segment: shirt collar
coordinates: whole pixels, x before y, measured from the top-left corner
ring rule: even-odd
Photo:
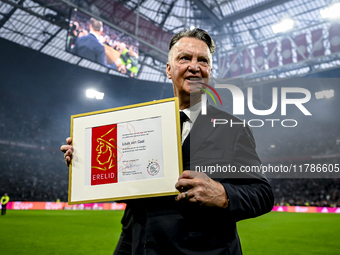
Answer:
[[[90,30],[90,34],[94,35],[97,39],[100,43],[100,36],[98,36],[95,32],[91,31]]]
[[[201,102],[198,102],[198,103],[190,107],[183,110],[183,111],[188,117],[191,123],[194,123],[196,120],[198,116],[201,111]]]

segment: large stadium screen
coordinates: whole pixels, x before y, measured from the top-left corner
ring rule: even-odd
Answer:
[[[99,64],[111,69],[116,70],[131,77],[135,77],[138,72],[139,42],[123,33],[116,30],[106,25],[101,21],[74,9],[71,13],[70,17],[69,28],[67,35],[66,50],[71,53]]]

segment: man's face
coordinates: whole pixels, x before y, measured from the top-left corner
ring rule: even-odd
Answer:
[[[212,67],[212,57],[208,47],[206,43],[196,38],[185,37],[182,38],[173,46],[170,58],[170,60],[167,64],[167,68],[166,70],[168,78],[172,79],[174,86],[174,90],[175,96],[182,96],[187,95],[189,96],[195,93],[200,94],[202,91],[196,88],[197,84],[193,86],[194,82],[189,82],[191,81],[204,78],[203,83],[208,83],[211,76]]]

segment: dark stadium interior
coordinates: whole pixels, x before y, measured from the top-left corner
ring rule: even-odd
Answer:
[[[59,148],[69,134],[70,124],[70,115],[90,111],[110,108],[170,97],[172,96],[172,86],[168,83],[149,82],[110,75],[93,71],[61,61],[2,39],[0,39],[1,67],[0,143],[2,148],[0,155],[0,193],[8,192],[12,200],[25,201],[54,201],[58,198],[67,202],[68,184],[68,169],[65,165]],[[261,128],[253,128],[259,154],[263,162],[275,164],[278,159],[298,164],[307,158],[311,162],[328,162],[338,163],[340,150],[340,126],[337,118],[340,102],[334,98],[326,102],[312,100],[306,106],[314,116],[309,119],[296,108],[294,113],[286,117],[300,121],[295,129],[284,128],[278,125],[273,128],[269,125]],[[338,179],[275,179],[271,180],[276,198],[276,203],[284,205],[288,203],[292,205],[339,205],[340,201],[339,189],[340,183]],[[85,89],[93,86],[105,92],[105,101],[91,100],[85,98]],[[339,74],[338,70],[318,74],[320,83],[331,77],[336,78]],[[339,93],[339,87],[335,87],[334,81],[332,87]],[[245,119],[254,118],[249,112]],[[276,83],[270,86],[283,86]],[[268,94],[269,104],[272,95]],[[316,159],[311,156],[324,156]]]
[[[9,193],[12,201],[67,201],[68,187],[68,170],[59,149],[69,135],[71,115],[91,111],[110,108],[165,98],[173,96],[172,85],[166,82],[166,77],[162,74],[164,82],[148,81],[144,79],[130,79],[123,76],[111,75],[108,71],[98,72],[51,57],[40,52],[50,41],[46,40],[38,51],[20,45],[1,38],[0,43],[0,88],[0,142],[1,146],[0,159],[0,193]],[[316,70],[318,62],[311,64],[309,70],[295,78],[290,78],[271,80],[261,79],[257,85],[252,77],[249,81],[253,82],[254,104],[255,109],[268,109],[272,103],[272,88],[291,87],[303,87],[311,92],[311,100],[304,105],[313,116],[306,116],[295,106],[288,105],[287,115],[283,116],[280,111],[280,101],[277,110],[269,116],[257,116],[246,109],[244,119],[261,119],[266,124],[260,128],[253,127],[258,153],[263,163],[272,165],[287,164],[338,164],[340,160],[340,123],[338,118],[340,110],[340,101],[336,99],[340,92],[339,83],[340,74],[339,67]],[[222,7],[210,2],[213,12],[201,1],[191,1],[192,13],[187,22],[185,13],[185,26],[198,21],[202,28],[212,30],[215,37],[219,31],[225,32],[222,44],[229,55],[236,48],[247,44],[254,48],[272,35],[262,28],[271,25],[272,21],[262,25],[254,20],[257,14],[262,8],[255,8],[251,12],[247,6],[240,7],[240,12],[222,13],[229,6],[226,0]],[[332,178],[301,178],[289,179],[278,176],[270,179],[275,193],[275,204],[330,206],[340,206],[340,180]],[[42,34],[56,36],[63,29],[68,29],[68,23],[64,21],[68,14],[69,7],[49,1],[32,1],[44,5],[51,3],[50,10],[42,19],[51,23]],[[154,22],[168,33],[180,28],[177,24],[166,21],[173,9],[188,8],[175,1],[171,4],[159,0],[160,6],[157,13],[163,21]],[[69,4],[76,3],[81,7],[94,13],[101,10],[101,17],[107,20],[107,1],[97,1],[99,9],[92,8],[95,1],[70,1]],[[144,69],[155,66],[163,70],[164,64],[159,60],[166,55],[157,54],[151,57],[144,52]],[[292,1],[280,10],[279,6],[273,14],[285,12],[289,9],[298,10],[296,16],[304,15],[301,6],[313,8],[301,1]],[[8,4],[8,16],[1,16],[2,27],[13,14],[16,9],[24,9],[24,5],[20,6],[21,1],[1,1]],[[91,100],[85,97],[85,90],[93,87],[105,93],[105,100]],[[135,16],[138,5],[136,1],[119,1],[114,3]],[[225,103],[222,107],[232,113],[232,100],[230,92],[225,90],[218,90]],[[333,89],[336,96],[325,100],[317,100],[314,95],[318,90]],[[266,22],[272,18],[266,11],[279,5],[265,0],[261,3]],[[150,22],[144,11],[153,12],[155,8],[148,7],[148,1],[142,1],[140,10],[143,22]],[[284,127],[279,123],[284,119],[295,119],[299,124],[293,128]],[[338,55],[328,48],[327,53],[332,60],[312,59],[321,63],[338,59]],[[314,18],[308,24],[308,16],[304,25],[304,18],[300,18],[301,26],[311,25],[314,21],[322,23]],[[263,77],[273,75],[279,76],[279,69],[268,71]],[[265,119],[278,119],[274,127]],[[217,29],[223,21],[226,27],[225,31]],[[246,25],[252,27],[247,35],[243,30]],[[240,79],[244,85],[251,75]],[[234,17],[235,23],[227,22]],[[310,35],[311,29],[303,31]],[[218,8],[222,17],[216,14]],[[246,94],[247,85],[242,90]],[[247,20],[248,15],[253,20]],[[49,53],[58,57],[56,53]],[[230,69],[228,75],[232,77]]]
[[[98,255],[122,253],[165,254],[244,254],[248,255],[325,254],[340,254],[340,99],[340,0],[0,0],[0,242],[0,255],[23,254],[94,254]],[[187,123],[182,128],[184,137],[188,132],[191,143],[182,144],[183,159],[177,162],[202,173],[190,173],[190,179],[186,180],[186,172],[177,179],[178,172],[168,167],[169,160],[178,156],[163,151],[163,158],[147,159],[139,148],[148,146],[160,153],[158,147],[167,144],[170,137],[166,132],[175,130],[163,124],[173,122],[161,114],[163,139],[140,139],[125,132],[131,123],[139,137],[145,136],[134,125],[131,114],[116,117],[118,112],[76,119],[71,131],[71,116],[120,107],[174,97],[173,84],[177,87],[195,67],[199,77],[211,77],[207,86],[201,88],[210,104],[222,110],[222,114],[208,106],[207,118],[199,115],[193,126]],[[192,47],[193,38],[179,39],[173,55],[169,55],[169,40],[183,30],[204,30],[211,36],[216,47],[211,57],[212,69],[200,62],[209,63],[203,53],[202,40]],[[165,181],[175,189],[175,181],[180,192],[176,199],[162,197],[128,200],[133,192],[156,189],[157,194],[166,188]],[[72,193],[69,188],[70,173],[61,150],[72,133],[74,138],[75,158],[72,163]],[[136,152],[125,156],[135,158],[128,163],[123,154],[137,139]],[[103,198],[110,192],[116,193],[126,195],[110,202]],[[166,70],[168,63],[174,72],[173,79],[168,79]],[[158,125],[143,127],[148,133],[159,129]],[[230,128],[222,125],[247,125],[252,128]],[[126,183],[141,174],[145,177],[142,181]],[[83,141],[83,123],[91,119],[87,127]],[[164,177],[147,175],[161,170]],[[258,179],[263,174],[268,178],[272,191],[265,180]],[[149,162],[146,168],[140,166],[141,159]],[[183,56],[179,54],[181,45],[186,45]],[[99,177],[105,182],[116,183],[100,185]],[[240,176],[254,179],[234,180]],[[255,139],[257,156],[250,131]],[[77,200],[80,193],[87,198]],[[180,137],[171,141],[180,144]],[[85,174],[81,163],[85,159]],[[188,113],[197,112],[189,107]],[[154,160],[160,164],[158,171]],[[173,151],[171,145],[165,151]],[[134,171],[134,166],[142,171]]]

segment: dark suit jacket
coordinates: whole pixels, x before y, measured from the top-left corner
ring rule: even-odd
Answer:
[[[107,66],[105,49],[104,47],[93,34],[89,33],[91,34],[85,35],[87,36],[78,37],[73,48],[71,52],[89,60],[90,60],[102,65]]]
[[[229,205],[227,209],[207,207],[191,203],[185,204],[176,202],[173,196],[135,200],[129,202],[122,221],[123,231],[115,253],[116,254],[200,254],[242,254],[236,226],[237,221],[258,216],[268,212],[272,209],[274,197],[270,185],[265,177],[259,174],[238,173],[238,175],[233,175],[229,173],[210,175],[209,176],[223,185],[229,199]],[[238,168],[245,165],[253,166],[261,164],[255,149],[255,142],[251,130],[243,125],[219,125],[214,128],[210,119],[225,119],[240,123],[241,120],[230,114],[208,105],[207,116],[199,115],[182,147],[183,151],[183,160],[184,170],[193,170],[198,166],[224,166],[230,164]]]

